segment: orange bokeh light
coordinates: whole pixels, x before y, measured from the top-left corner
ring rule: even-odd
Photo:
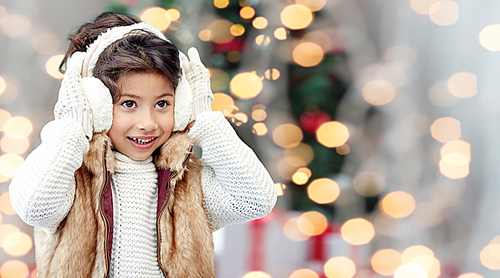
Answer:
[[[331,179],[325,178],[320,178],[311,182],[307,188],[308,195],[310,199],[319,204],[325,204],[334,202],[340,194],[340,189],[337,183]]]

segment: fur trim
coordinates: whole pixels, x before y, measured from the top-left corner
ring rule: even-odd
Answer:
[[[106,132],[100,133],[94,133],[93,138],[89,143],[90,147],[89,151],[84,155],[84,164],[87,169],[93,174],[97,176],[101,176],[104,172],[102,162],[103,162],[105,147],[106,149],[106,155],[107,169],[110,173],[114,173],[116,166],[114,156],[112,150],[112,146],[111,141]]]
[[[164,144],[160,149],[159,153],[155,158],[155,164],[157,168],[167,169],[168,168],[178,173],[181,176],[178,178],[182,178],[182,173],[185,166],[185,163],[188,155],[191,154],[191,147],[193,143],[192,139],[188,135],[187,130],[180,132],[173,132],[171,136]]]

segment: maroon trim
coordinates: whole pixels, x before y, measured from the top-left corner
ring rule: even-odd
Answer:
[[[173,172],[169,169],[159,169],[158,176],[158,195],[157,214],[157,218],[163,205],[167,198],[168,192],[168,182],[169,178],[172,173]]]
[[[109,225],[108,246],[108,250],[109,258],[111,258],[112,247],[113,237],[113,209],[112,190],[110,184],[110,174],[111,173],[107,172],[107,180],[103,194],[103,201],[102,203],[105,216],[107,218]]]

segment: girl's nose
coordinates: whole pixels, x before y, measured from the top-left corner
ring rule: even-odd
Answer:
[[[141,112],[138,119],[137,120],[137,128],[141,130],[152,131],[150,130],[155,130],[158,126],[158,124],[156,120],[156,116],[154,112],[155,111],[148,110],[144,110],[142,114]]]

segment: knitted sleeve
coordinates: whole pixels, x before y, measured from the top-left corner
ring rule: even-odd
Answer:
[[[268,172],[252,150],[241,140],[221,112],[206,111],[199,114],[189,134],[196,144],[202,148],[202,160],[204,164],[201,175],[204,198],[204,207],[210,221],[213,232],[227,225],[251,220],[263,217],[270,213],[276,202],[277,196],[274,184]]]
[[[30,225],[42,228],[52,234],[71,208],[74,200],[75,188],[74,172],[83,164],[83,154],[89,150],[89,144],[84,134],[81,124],[69,119],[62,119],[50,122],[42,129],[41,136],[42,143],[29,155],[17,171],[9,187],[12,206],[23,221]]]

